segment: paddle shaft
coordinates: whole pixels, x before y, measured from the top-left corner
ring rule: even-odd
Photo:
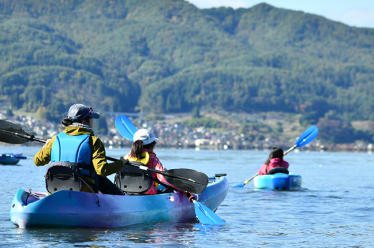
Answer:
[[[156,173],[169,177],[177,178],[178,179],[185,180],[189,181],[193,183],[204,185],[204,184],[197,182],[194,180],[190,178],[185,178],[180,176],[172,175],[171,175],[166,172],[161,171],[152,169],[145,166],[144,165],[144,164],[136,162],[132,162],[128,164],[130,165],[141,169],[147,171]]]
[[[295,145],[290,148],[285,152],[284,151],[284,155],[288,155],[287,154],[295,149],[296,149],[297,146]]]
[[[248,179],[244,181],[244,184],[248,184],[250,182],[257,176],[259,175],[257,174]]]
[[[29,141],[35,141],[41,143],[46,143],[46,141],[35,137],[36,136],[24,134],[16,132],[12,132],[7,130],[1,129],[1,132],[7,133],[11,135],[14,135],[18,137],[23,138]]]

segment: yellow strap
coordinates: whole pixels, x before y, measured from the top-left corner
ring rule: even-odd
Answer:
[[[134,162],[139,162],[145,165],[147,165],[149,161],[150,157],[148,152],[143,152],[142,155],[143,158],[141,159],[135,158],[137,157],[132,157],[128,155],[126,155],[125,159],[129,159],[127,160]]]

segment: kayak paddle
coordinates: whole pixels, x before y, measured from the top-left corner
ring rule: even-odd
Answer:
[[[192,199],[194,206],[196,216],[200,223],[204,224],[219,225],[226,223],[217,215],[210,209],[202,203]],[[133,141],[133,137],[137,129],[128,117],[122,115],[116,116],[115,126],[120,135],[129,140],[129,141]],[[176,187],[175,190],[182,190],[186,192],[194,193],[191,189],[196,189],[198,184],[189,180],[188,182],[185,181],[183,186],[186,188],[193,187],[187,190],[185,190],[177,185],[178,181],[175,180],[180,178],[178,177],[170,177],[170,175],[165,177],[167,177],[167,181],[172,185]],[[178,172],[185,172],[180,175],[182,176],[190,176],[188,172],[200,173],[205,176],[204,179],[208,177],[203,173],[188,169],[176,169],[172,170],[167,170],[167,172],[172,171],[175,173]],[[199,189],[201,190],[198,194],[202,192],[205,189],[206,185],[205,185],[204,189]],[[145,168],[150,169],[142,164]],[[205,182],[208,183],[208,181]]]
[[[133,137],[137,129],[135,126],[127,116],[119,115],[115,120],[115,126],[118,131],[120,134],[120,135],[124,137],[130,141],[133,141]]]
[[[225,221],[222,219],[209,208],[200,202],[196,201],[197,200],[192,200],[194,207],[196,216],[200,223],[204,224],[217,225],[221,225],[225,224]]]
[[[316,126],[311,126],[299,137],[294,146],[293,146],[284,153],[284,155],[285,155],[297,148],[300,147],[304,146],[314,140],[318,134],[318,127]]]
[[[255,175],[248,179],[244,181],[244,182],[233,186],[233,188],[242,188],[247,184],[253,180],[258,174]]]
[[[198,194],[202,192],[206,187],[208,183],[208,177],[203,173],[189,169],[176,169],[163,171],[153,170],[148,168],[144,166],[148,170],[152,172],[161,174],[168,178],[168,181],[174,185],[178,188],[185,191]],[[31,141],[35,141],[41,143],[46,143],[46,141],[41,139],[37,138],[23,130],[21,126],[17,124],[4,120],[0,120],[0,141],[7,143],[14,144],[22,144]],[[114,161],[118,161],[118,159],[106,157],[107,160]]]
[[[295,145],[293,146],[285,152],[284,151],[284,155],[286,155],[290,152],[299,147],[300,147],[304,146],[308,144],[316,138],[318,134],[318,127],[316,126],[312,126],[310,127],[302,133],[295,143]],[[257,174],[246,180],[242,183],[234,185],[233,188],[242,188],[247,184],[253,180],[258,174]]]
[[[45,141],[34,137],[34,135],[29,134],[23,130],[21,126],[18,124],[13,123],[5,120],[0,120],[0,141],[7,143],[14,144],[21,144],[25,143],[29,141],[35,141],[43,143],[45,143]]]
[[[184,191],[192,193],[199,194],[205,189],[207,185],[209,180],[207,175],[203,173],[190,169],[174,169],[163,171],[152,169],[148,167],[144,166],[144,164],[139,162],[128,162],[126,165],[134,166],[142,170],[160,174],[164,176],[171,185],[175,187]]]

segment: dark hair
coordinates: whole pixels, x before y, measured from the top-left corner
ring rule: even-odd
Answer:
[[[138,159],[143,159],[144,157],[142,155],[143,149],[153,149],[156,143],[155,141],[149,144],[145,145],[143,145],[143,141],[139,140],[138,140],[133,143],[131,148],[130,155],[137,158]]]
[[[67,117],[63,119],[62,122],[62,123],[65,127],[71,125],[73,122],[71,118]]]
[[[283,160],[283,157],[284,153],[282,149],[278,147],[273,147],[271,152],[270,153],[268,158],[265,163],[267,165],[269,165],[271,159],[276,158],[281,158],[279,159]]]
[[[73,121],[70,117],[67,117],[63,119],[62,122],[62,123],[65,127],[70,125],[74,122]],[[90,118],[90,117],[87,116],[87,117],[79,121],[75,121],[75,122],[82,123],[85,121],[87,121],[88,122]]]

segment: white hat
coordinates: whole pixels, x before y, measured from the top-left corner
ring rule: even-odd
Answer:
[[[133,137],[133,140],[134,142],[139,140],[143,141],[143,144],[146,145],[147,145],[155,141],[157,142],[159,140],[153,134],[153,133],[146,129],[140,129],[136,131]]]

